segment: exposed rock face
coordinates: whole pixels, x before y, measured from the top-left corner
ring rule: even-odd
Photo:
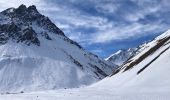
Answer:
[[[5,43],[10,39],[17,42],[22,42],[28,44],[26,45],[34,44],[38,46],[40,45],[40,42],[38,38],[38,35],[41,35],[45,37],[46,39],[51,40],[51,37],[49,37],[48,33],[54,33],[63,36],[65,36],[63,32],[54,24],[51,22],[49,18],[44,16],[39,13],[34,5],[27,8],[25,5],[22,5],[17,8],[10,8],[0,13],[0,42],[1,44]],[[34,27],[35,28],[42,28],[38,31],[35,31]],[[66,36],[65,38],[67,38]]]
[[[33,43],[39,46],[40,46],[40,41],[38,40],[37,35],[35,32],[32,28],[27,28],[23,30],[23,34],[20,39],[21,42],[25,41],[26,44],[30,45],[30,43]]]
[[[84,85],[88,85],[98,81],[102,79],[111,74],[113,70],[117,69],[117,66],[105,61],[106,60],[101,59],[97,56],[84,50],[78,43],[66,37],[62,31],[54,24],[50,20],[49,18],[42,15],[38,12],[35,6],[31,6],[27,8],[25,5],[22,5],[17,8],[10,8],[0,13],[0,74],[0,92],[17,91],[31,91],[48,90],[64,88],[76,88]]]

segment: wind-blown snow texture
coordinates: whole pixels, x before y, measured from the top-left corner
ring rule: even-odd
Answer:
[[[49,20],[49,18],[42,15],[38,12],[35,6],[31,6],[27,8],[25,5],[22,5],[18,8],[10,8],[0,13],[0,74],[0,92],[19,91],[30,91],[51,89],[68,88],[73,88],[85,85],[88,85],[102,79],[107,76],[111,74],[114,69],[114,66],[99,58],[97,56],[85,51],[82,47],[75,42],[66,37],[62,31]]]

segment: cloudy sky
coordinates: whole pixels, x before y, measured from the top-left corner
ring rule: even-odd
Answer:
[[[112,53],[113,53],[120,49],[124,49],[137,46],[142,43],[151,39],[170,28],[170,0],[0,0],[0,9],[1,11],[7,8],[12,7],[17,7],[21,4],[30,5],[36,5],[38,10],[42,13],[47,16],[60,28],[64,31],[67,36],[81,44],[84,48],[102,57],[106,57]]]

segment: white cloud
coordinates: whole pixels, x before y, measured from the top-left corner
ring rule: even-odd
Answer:
[[[21,4],[32,5],[36,5],[39,11],[45,15],[50,17],[55,24],[64,31],[67,36],[74,40],[75,40],[84,45],[89,45],[95,43],[107,43],[114,40],[119,40],[132,38],[136,36],[139,36],[148,35],[148,31],[152,33],[156,30],[160,31],[166,29],[167,27],[166,25],[160,22],[156,22],[144,24],[138,23],[138,20],[141,19],[145,18],[146,15],[158,12],[158,11],[162,10],[163,7],[168,7],[169,3],[168,5],[169,0],[162,0],[162,2],[158,5],[154,2],[147,3],[150,1],[148,0],[130,0],[136,3],[139,7],[140,9],[129,13],[128,12],[123,16],[122,20],[131,21],[130,25],[125,23],[123,24],[118,23],[114,20],[110,21],[107,17],[108,16],[98,15],[89,14],[86,12],[84,12],[74,6],[70,6],[66,3],[63,0],[63,4],[59,3],[56,2],[58,1],[48,0],[1,0],[0,3],[0,10],[5,9],[11,7],[17,7]],[[86,2],[92,3],[97,11],[106,14],[113,14],[118,10],[122,9],[123,8],[121,8],[119,0],[87,0]],[[86,29],[91,28],[97,30],[94,32],[89,32],[87,33],[82,30],[78,31],[75,30],[81,28],[79,27]],[[70,2],[72,3],[77,2],[76,0],[71,0]],[[115,15],[119,17],[118,13]],[[126,9],[123,9],[125,12],[126,12]],[[143,4],[148,4],[147,6]]]
[[[110,42],[114,40],[121,40],[133,38],[137,38],[138,37],[147,35],[156,33],[158,32],[158,33],[165,30],[167,28],[166,25],[160,24],[161,23],[147,24],[143,24],[135,23],[131,25],[126,26],[128,25],[123,26],[125,25],[122,26],[114,27],[105,31],[94,34],[93,39],[92,39],[94,43],[106,43]]]
[[[146,7],[143,9],[138,10],[132,13],[128,13],[125,17],[126,20],[134,22],[138,21],[140,19],[146,18],[144,17],[149,14],[153,14],[160,10],[161,8],[161,6],[159,5],[156,6],[152,7]]]
[[[86,45],[88,45],[96,43],[107,43],[116,40],[121,40],[126,39],[148,35],[149,31],[151,35],[156,30],[161,31],[167,29],[166,25],[162,24],[161,22],[153,23],[141,24],[137,22],[139,19],[144,18],[148,14],[156,13],[157,12],[161,9],[161,5],[154,6],[142,6],[140,2],[138,5],[139,5],[141,9],[133,12],[134,13],[128,13],[124,16],[124,20],[125,19],[132,22],[131,24],[120,24],[116,25],[115,26],[114,21],[107,21],[109,20],[105,17],[101,16],[96,16],[84,14],[78,9],[74,8],[70,9],[69,7],[65,6],[62,5],[62,7],[58,6],[57,10],[53,13],[48,15],[55,20],[55,21],[59,27],[63,28],[68,37],[79,42],[80,43]],[[109,3],[104,4],[100,2],[91,0],[93,1],[90,2],[95,4],[96,10],[104,11],[106,13],[113,13],[117,10],[119,10],[119,3],[115,4],[118,6],[115,6],[114,2],[113,4],[108,2]],[[80,28],[78,27],[90,28],[94,28],[98,30],[94,33],[91,33],[79,32],[74,31],[75,28]],[[55,5],[51,6],[52,7]]]
[[[120,5],[117,3],[118,4],[108,3],[104,4],[102,3],[98,3],[100,4],[96,5],[96,8],[98,12],[101,12],[105,14],[112,14],[117,11]],[[114,6],[113,7],[113,5],[114,5]]]

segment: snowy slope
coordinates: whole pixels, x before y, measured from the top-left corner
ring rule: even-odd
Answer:
[[[142,93],[149,93],[162,92],[170,93],[170,78],[168,75],[169,72],[170,74],[170,30],[168,30],[168,31],[159,36],[152,41],[148,43],[142,48],[141,52],[132,58],[125,64],[120,67],[116,72],[114,72],[112,76],[105,79],[95,84],[95,87],[108,87],[106,88],[120,87],[120,89],[119,90],[131,92]]]
[[[112,65],[109,63],[97,57],[97,56],[86,51],[79,45],[75,42],[66,37],[63,32],[50,21],[49,18],[42,15],[38,12],[35,6],[31,6],[27,8],[25,5],[22,5],[18,8],[10,8],[0,13],[0,74],[0,92],[21,91],[31,91],[52,89],[67,88],[72,88],[79,87],[84,85],[88,85],[97,81],[98,81],[111,74],[114,69],[116,65]]]
[[[55,91],[54,90],[50,91],[43,91],[27,93],[7,94],[1,94],[0,96],[0,100],[57,100],[110,100],[170,100],[170,78],[168,74],[170,73],[170,30],[169,30],[158,37],[154,40],[144,45],[140,48],[140,52],[129,60],[129,61],[122,66],[120,68],[117,72],[114,72],[112,76],[106,78],[88,87],[73,89],[62,89]]]
[[[0,94],[0,100],[169,100],[170,98],[169,92],[164,92],[140,93],[137,92],[129,93],[128,90],[124,91],[120,91],[112,88],[108,89],[89,88],[81,88],[77,89],[69,89],[65,90],[51,91],[44,91],[28,93],[10,94]],[[124,93],[125,92],[127,93]]]
[[[140,50],[141,52],[132,58],[127,63],[120,67],[120,68],[117,73],[113,73],[113,75],[102,80],[88,87],[73,89],[63,89],[55,91],[54,90],[50,91],[43,91],[27,93],[7,94],[1,94],[0,96],[0,100],[57,100],[110,100],[169,100],[170,98],[170,78],[168,74],[170,73],[170,30],[169,30],[158,37],[154,40],[144,45],[143,46]],[[136,62],[135,65],[130,68],[128,67],[134,62]],[[139,57],[141,59],[143,56],[142,60],[138,61]],[[143,57],[144,54],[146,56],[144,57]],[[146,68],[144,67],[147,66]]]
[[[124,49],[120,50],[115,53],[111,55],[107,58],[105,60],[117,65],[119,65],[119,66],[126,62],[128,59],[136,54],[138,50],[138,48],[130,48],[126,50]]]

